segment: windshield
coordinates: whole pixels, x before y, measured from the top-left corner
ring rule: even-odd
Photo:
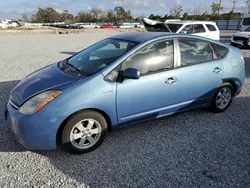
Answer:
[[[177,32],[183,24],[172,24],[174,23],[170,24],[169,23],[167,24],[171,31],[173,32]]]
[[[111,63],[130,50],[135,47],[138,43],[135,42],[108,38],[110,39],[105,39],[89,47],[73,56],[69,59],[67,61],[66,65],[70,66],[72,71],[73,68],[75,72],[81,75],[85,76],[89,76],[101,70],[106,67]],[[66,72],[67,69],[61,69]]]

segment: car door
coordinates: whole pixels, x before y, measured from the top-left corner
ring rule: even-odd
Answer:
[[[176,80],[176,71],[174,68],[175,61],[174,54],[174,44],[173,39],[164,39],[148,45],[137,52],[122,63],[122,70],[129,68],[134,68],[139,70],[141,74],[140,78],[135,80],[133,79],[126,79],[121,82],[117,82],[117,111],[118,119],[120,124],[138,121],[162,116],[173,113],[176,108],[176,101],[179,102],[179,93],[184,92],[178,84],[175,84]]]
[[[184,37],[178,39],[177,47],[180,54],[179,55],[178,68],[174,75],[177,79],[178,86],[182,88],[182,92],[186,93],[179,93],[180,98],[187,104],[183,109],[187,109],[192,108],[199,106],[206,106],[210,103],[213,96],[217,88],[221,85],[223,76],[223,65],[221,61],[217,57],[208,41],[196,39],[192,38]]]

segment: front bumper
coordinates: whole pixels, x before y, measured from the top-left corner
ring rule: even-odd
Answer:
[[[230,40],[231,44],[231,45],[239,47],[250,47],[250,41],[244,40],[246,41],[242,41],[238,40],[240,41],[236,40],[238,41],[232,39]]]
[[[46,150],[55,149],[57,148],[56,139],[57,129],[58,131],[59,127],[63,121],[63,118],[49,118],[47,115],[47,119],[44,114],[39,114],[29,115],[31,116],[21,114],[18,110],[17,110],[8,102],[6,105],[5,111],[4,113],[6,121],[7,119],[8,124],[15,135],[17,140],[26,148],[30,150]]]

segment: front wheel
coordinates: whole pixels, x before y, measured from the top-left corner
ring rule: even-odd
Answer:
[[[229,83],[225,83],[223,84],[222,84],[220,88],[219,88],[215,94],[215,95],[210,106],[210,110],[214,112],[222,112],[226,110],[230,105],[232,101],[233,95],[233,88],[231,84]]]
[[[99,113],[95,111],[84,111],[72,116],[65,125],[62,132],[62,140],[63,148],[72,153],[79,154],[87,153],[88,152],[94,150],[99,147],[102,143],[106,135],[107,131],[107,123],[104,117]]]

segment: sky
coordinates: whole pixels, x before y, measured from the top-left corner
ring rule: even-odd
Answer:
[[[39,7],[51,7],[58,11],[68,10],[75,15],[80,11],[89,11],[93,7],[99,7],[105,10],[109,10],[114,8],[115,6],[122,5],[122,1],[125,9],[131,10],[134,16],[142,16],[140,15],[148,16],[152,14],[164,15],[169,13],[169,9],[175,4],[176,0],[4,0],[0,0],[0,19],[15,19],[22,18],[22,14],[26,14],[29,15],[33,14],[35,10]],[[219,2],[219,0],[179,0],[183,7],[184,11],[190,11],[192,14],[196,9],[200,14],[206,11],[211,12],[211,6],[212,2]],[[229,12],[232,8],[232,0],[222,0],[222,5],[224,8],[224,12]],[[240,11],[242,12],[245,5],[245,0],[236,0],[235,7],[235,11]]]

